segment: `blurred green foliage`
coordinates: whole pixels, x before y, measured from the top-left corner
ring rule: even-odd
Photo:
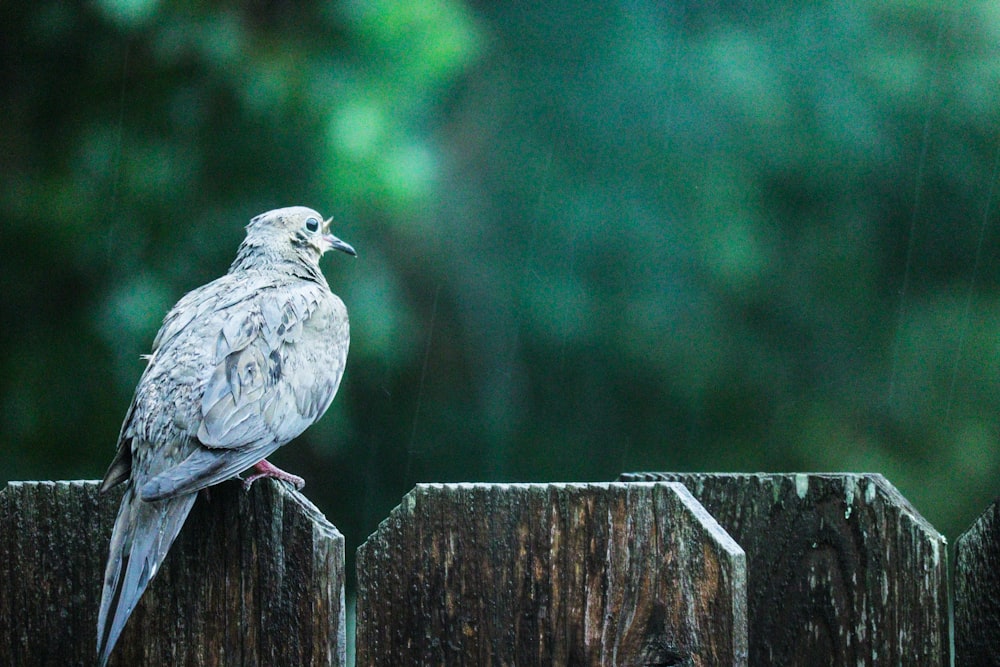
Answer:
[[[223,3],[123,0],[77,3],[40,0],[0,6],[2,77],[0,356],[0,476],[6,479],[99,478],[111,458],[118,428],[159,321],[176,298],[226,270],[250,217],[270,208],[301,203],[336,217],[335,232],[359,249],[358,261],[327,257],[323,267],[352,314],[353,341],[347,374],[330,414],[274,460],[308,479],[307,491],[355,547],[415,482],[463,480],[610,480],[623,470],[871,471],[884,473],[940,529],[954,539],[1000,489],[1000,282],[997,184],[1000,161],[1000,9],[992,3],[901,2],[643,3],[277,2]]]

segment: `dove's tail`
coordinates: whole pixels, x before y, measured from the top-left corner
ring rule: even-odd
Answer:
[[[133,483],[128,483],[115,523],[111,539],[109,557],[105,573],[98,623],[97,652],[99,666],[104,667],[132,611],[161,564],[191,509],[198,494],[192,493],[153,502],[145,502],[140,499]]]

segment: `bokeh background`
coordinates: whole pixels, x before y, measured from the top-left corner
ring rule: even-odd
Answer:
[[[349,554],[417,481],[604,481],[630,470],[761,471],[869,471],[883,473],[952,541],[1000,490],[1000,244],[997,192],[1000,146],[1000,3],[943,1],[603,2],[485,3],[454,0],[343,2],[97,0],[88,3],[35,0],[0,4],[0,172],[0,315],[0,480],[100,478],[110,461],[121,420],[162,316],[183,293],[225,272],[253,214],[298,203],[336,217],[335,232],[358,248],[359,259],[327,256],[323,268],[352,313],[352,349],[341,391],[326,417],[272,460],[308,478],[306,493],[347,536]]]

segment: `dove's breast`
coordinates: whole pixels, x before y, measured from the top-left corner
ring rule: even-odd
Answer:
[[[342,301],[336,296],[328,292],[317,303],[315,309],[303,324],[301,337],[286,348],[286,354],[282,360],[282,377],[294,395],[297,412],[312,421],[320,418],[329,406],[340,384],[345,368],[349,344],[349,322],[346,309]]]

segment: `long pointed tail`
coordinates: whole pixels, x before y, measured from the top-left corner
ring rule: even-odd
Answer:
[[[198,494],[193,493],[154,502],[145,502],[140,499],[136,490],[130,481],[121,503],[112,534],[108,562],[106,567],[98,623],[97,650],[99,667],[104,667],[132,611],[161,564],[191,509]]]

